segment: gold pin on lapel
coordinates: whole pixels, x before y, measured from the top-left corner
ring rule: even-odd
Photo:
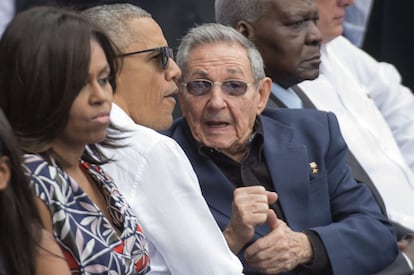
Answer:
[[[312,171],[312,174],[318,174],[318,164],[317,166],[316,162],[310,162],[309,165]]]

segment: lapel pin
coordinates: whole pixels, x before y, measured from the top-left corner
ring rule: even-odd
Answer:
[[[312,174],[316,175],[314,174],[318,174],[318,164],[317,166],[316,162],[310,162],[309,165],[311,169],[312,173]]]

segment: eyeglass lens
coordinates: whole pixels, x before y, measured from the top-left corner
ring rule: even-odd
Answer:
[[[161,64],[164,70],[168,69],[169,59],[170,58],[174,59],[174,54],[172,49],[168,47],[158,47],[160,48],[155,48],[132,52],[121,54],[117,57],[125,57],[137,54],[147,53],[150,52],[157,51],[161,54],[160,55]]]
[[[213,83],[212,81],[206,80],[195,80],[189,82],[185,85],[189,93],[196,96],[200,96],[209,93],[215,84],[221,84],[221,88],[224,93],[229,95],[236,96],[240,96],[246,93],[249,84],[245,82],[238,80],[228,80],[221,83],[217,82]]]
[[[162,66],[164,70],[168,68],[169,60],[169,58],[174,59],[174,54],[172,49],[167,47],[162,47],[160,48],[161,62]]]

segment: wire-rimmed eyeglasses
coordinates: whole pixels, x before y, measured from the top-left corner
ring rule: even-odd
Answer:
[[[253,83],[248,83],[244,81],[235,79],[231,79],[220,82],[214,82],[210,80],[204,79],[196,79],[185,83],[181,83],[182,86],[186,87],[187,91],[192,95],[197,96],[201,96],[206,94],[210,92],[215,85],[220,85],[223,92],[228,95],[235,96],[240,96],[246,93],[247,89]]]

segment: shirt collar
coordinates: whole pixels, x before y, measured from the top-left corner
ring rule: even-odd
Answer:
[[[128,128],[132,126],[136,125],[136,124],[128,114],[120,107],[117,104],[113,103],[112,102],[112,106],[110,114],[110,118],[111,122],[115,124],[117,127],[124,128]]]
[[[272,82],[272,91],[271,89],[272,94],[278,98],[283,104],[289,108],[303,108],[303,104],[301,100],[297,94],[290,88],[286,89],[274,82]]]

